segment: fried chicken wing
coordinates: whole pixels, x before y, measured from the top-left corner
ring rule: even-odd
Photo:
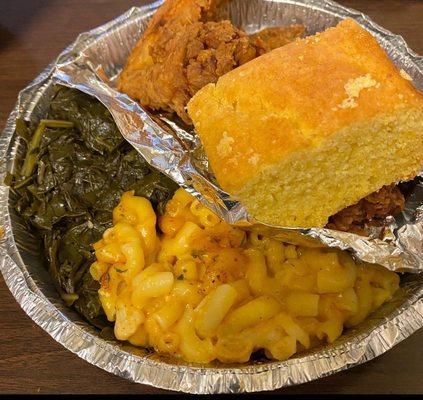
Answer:
[[[218,8],[226,0],[168,0],[155,14],[146,31],[133,50],[123,71],[118,80],[118,89],[152,110],[163,110],[177,113],[184,122],[192,124],[184,108],[191,97],[206,84],[217,81],[220,76],[270,50],[279,44],[285,44],[303,33],[297,24],[292,30],[291,27],[266,29],[264,33],[249,36],[242,30],[235,27],[227,20],[215,22],[211,21]]]

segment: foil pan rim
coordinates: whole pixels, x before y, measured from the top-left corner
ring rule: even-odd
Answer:
[[[393,316],[383,324],[367,333],[360,335],[362,339],[352,346],[350,342],[342,343],[330,350],[295,358],[282,362],[274,362],[260,365],[220,368],[171,365],[164,362],[131,354],[112,344],[86,331],[59,311],[50,300],[37,290],[36,286],[21,260],[13,237],[8,206],[8,188],[1,183],[0,190],[0,222],[6,230],[0,241],[0,269],[11,293],[28,316],[60,344],[81,358],[111,373],[139,383],[147,384],[164,389],[181,391],[189,393],[207,393],[250,392],[262,390],[270,390],[306,382],[358,365],[382,354],[409,336],[423,326],[423,286],[418,290],[407,302],[393,312]],[[133,7],[126,13],[114,20],[88,32],[80,34],[74,43],[67,47],[38,77],[19,93],[18,101],[8,119],[0,141],[0,151],[3,162],[0,167],[0,175],[5,175],[9,146],[15,127],[15,118],[21,113],[25,95],[35,97],[37,92],[31,93],[37,86],[50,79],[56,63],[81,40],[86,40],[111,28],[133,13],[153,10],[163,2],[159,0],[145,7]],[[300,0],[287,0],[286,3],[333,7],[357,19],[357,15],[374,28],[396,41],[401,48],[423,68],[423,58],[409,49],[402,37],[393,34],[380,27],[363,14],[327,0],[308,1]],[[314,368],[305,369],[301,367],[306,363],[312,364],[325,359],[326,366],[318,371]],[[173,374],[171,379],[162,377],[165,370]],[[343,357],[331,357],[332,352],[339,352]]]

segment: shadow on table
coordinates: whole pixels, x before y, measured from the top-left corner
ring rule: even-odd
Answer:
[[[16,41],[16,37],[22,34],[29,26],[34,16],[44,9],[48,10],[48,6],[53,2],[46,0],[33,0],[29,1],[25,0],[1,0],[0,25],[0,51],[4,49]]]

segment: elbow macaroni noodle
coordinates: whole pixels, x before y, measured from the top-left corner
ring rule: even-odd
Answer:
[[[152,347],[159,352],[183,358],[188,362],[207,363],[216,360],[227,363],[246,363],[254,351],[263,349],[268,358],[282,360],[324,341],[332,342],[340,336],[344,328],[357,325],[382,304],[390,299],[399,286],[399,279],[396,274],[376,265],[356,264],[348,254],[337,250],[298,247],[262,237],[254,232],[247,233],[224,222],[183,189],[179,189],[167,204],[166,213],[159,219],[160,235],[156,230],[156,216],[149,201],[126,191],[113,214],[113,227],[105,231],[102,239],[94,245],[97,261],[91,265],[91,275],[101,283],[99,297],[108,320],[113,322],[116,339],[125,340],[137,346]]]

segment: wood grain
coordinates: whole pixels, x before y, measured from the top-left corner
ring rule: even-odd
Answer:
[[[0,128],[1,130],[19,92],[65,47],[76,38],[77,34],[97,26],[115,17],[135,5],[141,5],[146,1],[119,0],[0,0]],[[138,394],[165,393],[166,391],[126,381],[89,364],[66,350],[32,322],[20,308],[8,290],[2,278],[0,279],[0,393],[100,393],[129,393]],[[339,393],[423,393],[423,359],[420,348],[423,338],[423,331],[419,331],[384,355],[368,363],[320,380],[299,386],[279,390],[280,394]],[[423,0],[344,0],[339,3],[363,11],[384,27],[404,37],[412,49],[423,54]]]

